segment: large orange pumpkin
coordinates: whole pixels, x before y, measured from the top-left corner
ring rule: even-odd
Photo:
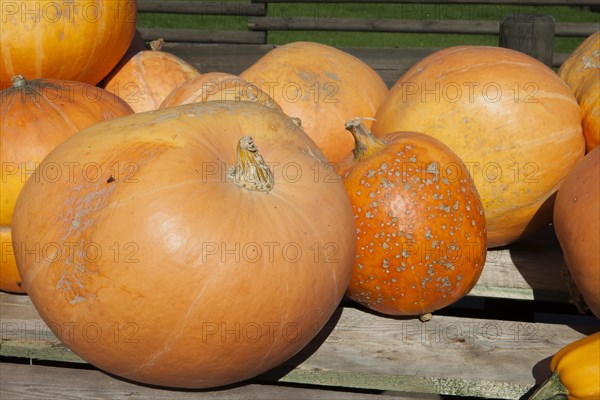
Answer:
[[[0,162],[2,166],[2,179],[0,183],[1,251],[0,274],[0,290],[19,292],[25,291],[18,276],[11,241],[10,225],[13,220],[14,205],[23,186],[45,156],[55,147],[80,130],[103,120],[131,114],[131,108],[119,98],[97,87],[79,82],[44,79],[28,81],[18,75],[14,80],[14,87],[0,92]],[[63,175],[68,175],[72,165],[68,163],[53,165],[37,175],[42,180],[51,181]]]
[[[250,101],[259,103],[275,109],[282,112],[281,107],[267,94],[254,85],[235,75],[221,72],[210,72],[191,79],[185,82],[173,90],[165,99],[159,108],[166,108],[191,103],[213,101],[217,100],[226,101]]]
[[[151,48],[123,58],[102,83],[102,87],[120,97],[128,103],[135,112],[142,112],[156,110],[170,93],[176,88],[188,80],[199,76],[200,72],[190,64],[172,53],[161,51],[162,38],[151,43]]]
[[[343,181],[353,205],[357,236],[357,253],[353,276],[348,289],[348,296],[369,308],[386,314],[423,316],[451,304],[466,295],[476,283],[482,271],[486,257],[485,217],[482,203],[469,172],[456,154],[435,138],[417,132],[395,132],[376,138],[356,119],[346,124],[356,139],[356,147],[349,163],[351,167],[343,174]]]
[[[573,281],[583,297],[587,305],[596,316],[600,319],[600,148],[597,147],[585,156],[572,170],[562,184],[557,194],[554,210],[554,227]]]
[[[43,320],[71,350],[99,368],[129,379],[159,385],[195,388],[218,386],[246,379],[278,365],[305,346],[326,323],[342,298],[350,278],[355,251],[354,225],[350,202],[341,183],[315,179],[308,171],[328,175],[324,156],[306,134],[282,113],[252,102],[213,102],[192,104],[129,116],[90,127],[59,146],[43,161],[41,167],[62,161],[97,163],[100,175],[96,181],[77,179],[42,184],[31,178],[26,184],[16,206],[13,233],[18,266],[33,303]],[[36,242],[47,255],[37,261],[25,252]],[[66,323],[76,328],[74,335],[66,335]]]
[[[372,117],[380,103],[388,93],[388,88],[378,74],[369,66],[354,56],[335,48],[322,44],[307,42],[294,42],[273,49],[246,70],[240,74],[241,78],[256,85],[276,101],[288,116],[299,118],[306,133],[316,142],[330,162],[337,163],[353,149],[353,138],[344,128],[344,122],[357,116]]]
[[[517,51],[497,47],[475,46],[459,46],[441,50],[420,61],[398,80],[378,110],[372,129],[376,136],[397,131],[419,131],[439,139],[458,154],[472,174],[485,208],[489,248],[511,243],[548,224],[551,220],[553,195],[563,179],[584,153],[584,141],[581,129],[581,110],[569,88],[552,70],[537,60]]]
[[[560,67],[559,74],[571,88],[580,105],[583,115],[583,133],[585,137],[586,145],[586,150],[589,152],[600,144],[600,30],[585,39]]]
[[[132,40],[136,26],[137,9],[135,0],[80,0],[76,1],[29,0],[25,1],[2,1],[2,28],[0,32],[0,83],[3,89],[9,87],[13,76],[22,75],[29,79],[48,78],[86,82],[94,85],[100,82],[118,62],[125,53]]]

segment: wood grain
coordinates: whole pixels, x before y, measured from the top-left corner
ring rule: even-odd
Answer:
[[[459,20],[418,20],[384,19],[340,18],[335,17],[321,18],[293,16],[279,17],[272,17],[249,17],[247,27],[251,30],[302,30],[372,32],[426,33],[441,33],[487,35],[498,35],[500,30],[500,22],[496,21],[474,20],[465,21]],[[555,26],[555,36],[564,36],[586,37],[598,30],[598,23],[576,23],[558,22]]]
[[[547,361],[555,352],[567,344],[600,328],[591,324],[579,327],[563,325],[437,316],[425,324],[414,318],[391,318],[351,307],[340,307],[316,338],[295,357],[259,378],[263,380],[342,387],[496,398],[518,399],[544,378],[548,371]],[[0,351],[1,356],[73,362],[84,362],[63,346],[42,321],[38,318],[28,297],[0,293],[1,332]]]
[[[163,0],[137,0],[137,11],[141,13],[147,12],[150,13],[172,13],[202,15],[232,15],[255,16],[266,15],[266,5],[263,3],[252,3],[235,1],[225,2],[213,2],[180,0],[171,0],[167,2]]]
[[[113,377],[98,370],[91,370],[34,365],[0,363],[0,399],[39,400],[89,400],[96,399],[129,400],[165,399],[174,400],[263,400],[267,399],[288,400],[382,400],[381,396],[375,394],[345,391],[324,390],[317,388],[305,388],[253,383],[247,383],[214,390],[172,390],[140,385]],[[408,396],[395,395],[384,397],[390,400],[411,400]]]

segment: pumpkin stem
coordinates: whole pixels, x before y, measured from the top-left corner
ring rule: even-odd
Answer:
[[[550,376],[532,395],[528,400],[533,400],[560,399],[566,399],[568,396],[568,391],[561,381],[557,372],[553,372]]]
[[[422,322],[427,322],[431,320],[433,316],[432,317],[432,313],[427,313],[425,314],[419,315],[419,320]]]
[[[13,87],[18,88],[26,86],[28,83],[28,81],[21,75],[16,75],[11,78],[12,84],[13,82]]]
[[[355,140],[355,145],[353,153],[354,155],[354,160],[358,161],[374,154],[378,152],[385,147],[385,143],[374,136],[366,126],[362,123],[362,119],[357,117],[357,118],[347,121],[345,127],[353,136]]]
[[[162,47],[164,43],[164,39],[163,38],[159,38],[155,40],[154,40],[149,43],[150,50],[155,51],[161,51]]]
[[[244,136],[239,140],[237,148],[237,161],[235,165],[228,168],[226,175],[226,179],[231,182],[242,188],[255,191],[268,192],[274,187],[274,178],[272,173],[268,166],[263,159],[251,136]]]

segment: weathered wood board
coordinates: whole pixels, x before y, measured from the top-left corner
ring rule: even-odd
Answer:
[[[600,329],[600,325],[573,327],[564,325],[437,316],[425,324],[414,318],[394,318],[378,315],[354,307],[340,307],[318,336],[297,356],[259,378],[263,380],[340,387],[512,399],[518,399],[542,381],[547,374],[549,357],[568,343]],[[73,362],[84,362],[65,347],[39,318],[28,297],[1,293],[0,298],[1,331],[0,352],[1,356]]]
[[[192,400],[343,400],[381,400],[381,396],[371,393],[330,390],[257,383],[234,385],[223,389],[211,390],[172,390],[141,385],[116,378],[97,370],[62,368],[47,366],[0,363],[0,399],[21,400],[89,400],[93,399],[128,400]],[[411,400],[408,396],[387,394],[384,399],[395,400]]]

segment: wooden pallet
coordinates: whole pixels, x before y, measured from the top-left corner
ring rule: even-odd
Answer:
[[[600,321],[590,314],[580,315],[568,303],[568,289],[561,274],[562,255],[551,227],[534,236],[504,249],[489,251],[484,272],[478,284],[465,299],[435,315],[431,321],[424,323],[415,318],[397,318],[378,315],[345,300],[318,336],[299,354],[282,365],[255,379],[231,387],[209,391],[168,391],[127,382],[93,369],[60,342],[42,321],[27,296],[0,293],[0,357],[0,398],[110,398],[229,399],[244,398],[363,399],[395,397],[405,399],[426,394],[509,399],[522,399],[547,377],[549,359],[558,350],[570,342],[600,330]],[[559,309],[558,313],[542,309],[525,318],[514,309],[545,303],[550,310]],[[500,318],[482,304],[494,300],[496,310],[505,308],[503,315],[514,315],[520,318]],[[61,367],[41,365],[50,361],[60,363]]]

